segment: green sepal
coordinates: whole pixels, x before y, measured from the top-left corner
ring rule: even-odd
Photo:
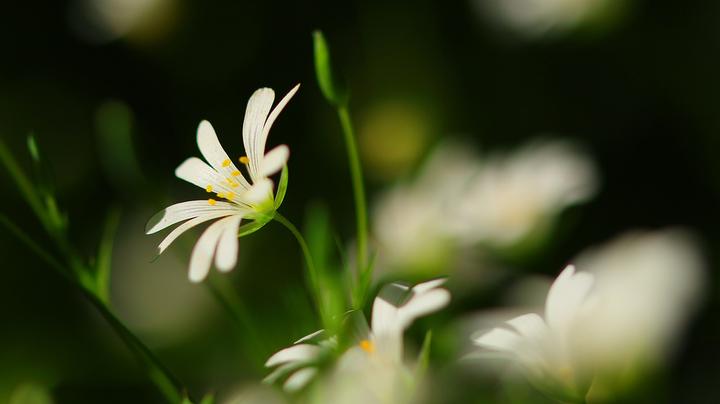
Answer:
[[[261,215],[249,217],[249,219],[252,219],[252,222],[244,224],[239,227],[238,233],[238,237],[243,237],[251,234],[257,231],[263,227],[272,220],[274,215],[269,215],[265,214]]]
[[[287,165],[284,165],[281,172],[281,176],[279,181],[275,198],[274,206],[276,210],[280,207],[285,197],[287,191],[289,171]]]
[[[94,283],[95,288],[94,293],[104,304],[109,305],[110,289],[110,281],[112,262],[112,254],[114,242],[119,222],[120,214],[119,209],[113,207],[108,214],[105,223],[101,240],[99,245],[98,250]]]
[[[432,331],[428,330],[425,335],[420,353],[419,352],[417,363],[415,370],[415,380],[422,380],[427,371],[429,364],[430,354],[432,339]]]
[[[323,34],[320,30],[313,31],[314,54],[314,58],[316,75],[320,89],[325,98],[334,106],[347,106],[348,98],[347,92],[344,86],[338,83],[337,78],[333,72],[330,54],[328,46]]]

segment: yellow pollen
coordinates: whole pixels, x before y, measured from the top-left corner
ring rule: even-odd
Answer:
[[[225,198],[225,194],[223,193],[217,193],[216,195],[220,198]]]
[[[374,344],[370,341],[366,339],[361,341],[360,341],[359,345],[361,349],[368,353],[373,353],[375,349]]]
[[[212,185],[207,185],[206,188],[206,192],[210,193],[211,191],[212,193],[213,189]]]
[[[231,175],[234,176],[239,176],[241,175],[240,171],[236,170],[232,172]]]
[[[212,199],[208,199],[208,204],[212,206],[213,206],[217,203],[216,202],[215,200],[211,198]]]
[[[228,167],[231,163],[231,160],[227,159],[226,159],[222,162],[222,166],[224,167]]]
[[[240,157],[239,158],[239,162],[245,165],[249,164],[249,158],[246,156],[242,156]]]
[[[235,194],[232,192],[228,192],[226,196],[226,199],[231,200],[234,198]]]

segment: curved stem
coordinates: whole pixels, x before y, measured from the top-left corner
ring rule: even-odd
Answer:
[[[362,306],[364,299],[366,285],[363,279],[370,279],[369,272],[373,269],[367,266],[367,242],[368,238],[367,221],[367,210],[362,170],[355,136],[350,117],[349,111],[346,105],[340,105],[337,110],[341,125],[346,145],[349,160],[353,189],[356,213],[357,239],[357,253],[356,286],[357,290],[355,306]]]
[[[73,285],[77,287],[83,296],[94,306],[123,342],[146,368],[151,379],[170,403],[179,403],[182,399],[182,393],[184,389],[178,380],[162,363],[147,346],[124,325],[121,320],[114,315],[109,307],[97,296],[93,292],[82,285],[75,276],[76,274],[57,260],[36,243],[17,226],[4,216],[0,214],[0,223],[13,233],[18,239]]]
[[[309,286],[315,301],[318,311],[322,313],[319,282],[319,277],[308,246],[300,231],[286,218],[277,211],[273,219],[286,227],[294,236],[300,246],[303,253],[309,277]]]

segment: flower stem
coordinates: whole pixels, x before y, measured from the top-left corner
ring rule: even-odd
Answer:
[[[92,291],[82,285],[75,276],[75,272],[65,266],[36,243],[17,226],[4,216],[0,214],[0,222],[24,244],[35,253],[62,276],[79,289],[81,293],[98,311],[124,343],[146,368],[150,378],[170,403],[179,403],[182,399],[184,389],[178,380],[160,361],[147,346],[124,325],[120,319],[116,317],[108,306]]]
[[[319,275],[315,266],[308,246],[300,231],[286,218],[278,212],[276,212],[273,219],[285,226],[294,236],[300,246],[303,253],[307,269],[309,286],[315,301],[318,311],[322,316],[323,310],[321,306],[321,291],[319,283]]]
[[[357,241],[357,265],[355,281],[356,281],[356,298],[353,303],[356,309],[361,308],[367,288],[362,280],[369,278],[369,273],[373,268],[367,265],[367,243],[368,239],[367,220],[367,210],[363,178],[362,168],[357,147],[357,144],[348,108],[346,104],[340,104],[337,109],[338,115],[341,125],[346,145],[349,161],[354,197],[356,213]]]

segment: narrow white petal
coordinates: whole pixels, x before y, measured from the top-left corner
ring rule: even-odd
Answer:
[[[298,344],[307,341],[316,337],[323,334],[326,331],[323,329],[321,329],[303,337],[294,342],[294,344]]]
[[[587,272],[575,273],[575,267],[569,264],[561,273],[550,288],[546,302],[546,311],[545,315],[549,326],[560,331],[566,330],[588,295],[593,283],[593,276]]]
[[[521,337],[515,332],[502,328],[495,328],[474,339],[475,345],[488,349],[503,351],[513,352],[518,345]]]
[[[146,234],[152,234],[182,221],[210,213],[231,209],[234,207],[228,203],[218,202],[214,205],[209,205],[207,200],[199,200],[197,201],[188,201],[172,205],[153,215],[148,222],[145,230]]]
[[[298,84],[291,89],[285,97],[283,97],[270,114],[267,119],[264,123],[262,134],[258,142],[258,146],[260,151],[264,150],[269,132],[275,120],[276,120],[280,113],[295,94],[299,90],[300,84]]]
[[[547,327],[543,319],[538,315],[534,313],[529,313],[524,315],[519,316],[507,321],[507,324],[511,325],[518,333],[524,337],[532,340],[539,341],[543,339],[547,332]]]
[[[193,249],[190,260],[189,275],[190,282],[200,282],[206,277],[210,269],[217,245],[224,229],[226,228],[227,224],[236,219],[233,217],[226,217],[214,223],[207,228],[198,240]]]
[[[427,292],[413,296],[406,304],[399,308],[398,317],[398,322],[403,329],[409,327],[415,319],[432,313],[446,306],[450,301],[450,293],[445,289],[434,289]]]
[[[227,272],[233,269],[237,263],[238,249],[238,228],[242,219],[242,215],[237,215],[233,217],[234,220],[228,222],[220,238],[217,248],[215,259],[215,264],[218,269],[223,272]]]
[[[413,292],[418,294],[423,293],[436,288],[443,285],[447,280],[447,278],[439,278],[432,280],[428,281],[415,285],[412,289]]]
[[[291,393],[295,392],[303,388],[317,373],[317,369],[313,368],[306,368],[300,370],[296,372],[287,379],[283,386],[284,390]]]
[[[243,141],[246,153],[249,160],[248,170],[253,181],[259,178],[257,175],[260,160],[265,151],[258,148],[259,144],[259,140],[262,135],[264,126],[274,100],[274,91],[269,88],[262,88],[255,91],[250,98],[247,105],[243,125]]]
[[[185,232],[193,227],[205,222],[223,217],[237,214],[237,210],[221,210],[196,217],[187,221],[174,229],[162,240],[158,247],[158,254],[162,254],[170,245],[172,242]]]
[[[318,346],[309,344],[299,344],[281,350],[274,354],[266,361],[265,366],[268,367],[272,367],[284,363],[290,362],[312,360],[319,354],[321,350]]]
[[[285,145],[279,145],[266,154],[261,160],[259,171],[259,175],[262,177],[267,177],[272,175],[281,170],[283,166],[287,163],[289,156],[289,148]]]
[[[373,333],[377,335],[390,334],[398,333],[401,328],[398,322],[398,308],[390,302],[382,297],[378,294],[373,303],[371,322],[371,328]],[[387,286],[383,288],[384,290]]]
[[[218,176],[224,180],[230,178],[237,181],[243,188],[247,188],[249,184],[222,147],[212,126],[208,121],[204,120],[198,125],[197,136],[197,140],[198,146],[203,156],[216,172]],[[201,186],[205,187],[207,184]]]
[[[265,201],[269,198],[272,198],[273,182],[267,178],[263,178],[251,186],[249,190],[242,195],[241,196],[243,202],[247,203],[252,205],[261,203]]]

